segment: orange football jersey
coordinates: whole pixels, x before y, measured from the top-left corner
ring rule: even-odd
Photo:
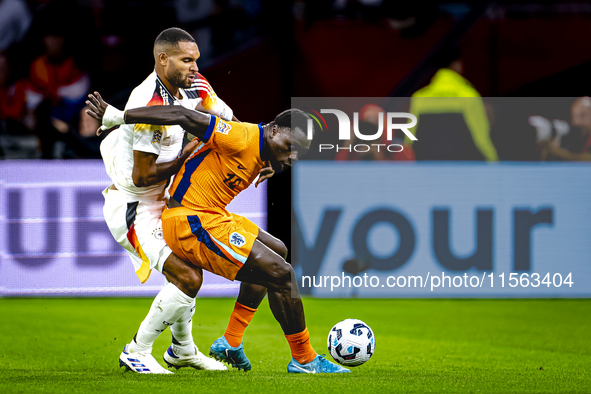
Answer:
[[[233,199],[237,195],[244,190],[255,180],[264,164],[261,158],[263,146],[263,131],[262,124],[258,125],[249,123],[229,122],[212,115],[208,128],[198,147],[185,162],[176,176],[168,193],[178,202],[187,208],[196,209],[206,207],[225,208]]]

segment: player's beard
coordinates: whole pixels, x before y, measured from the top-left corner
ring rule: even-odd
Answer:
[[[170,73],[167,77],[168,81],[174,86],[178,88],[184,88],[182,89],[190,88],[191,86],[191,81],[181,72],[177,69],[173,70],[172,69]]]

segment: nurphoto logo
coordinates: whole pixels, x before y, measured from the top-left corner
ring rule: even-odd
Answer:
[[[343,111],[336,109],[321,109],[320,113],[312,110],[314,114],[307,112],[311,119],[308,119],[307,132],[307,139],[313,140],[313,130],[314,120],[322,130],[328,130],[325,119],[321,114],[332,114],[337,117],[338,125],[338,140],[351,140],[351,125],[353,125],[353,132],[356,139],[363,141],[377,141],[381,139],[384,132],[384,117],[382,112],[379,112],[377,130],[374,134],[364,134],[359,131],[359,112],[353,112],[353,122],[351,122],[350,117]],[[417,124],[417,119],[413,114],[404,112],[388,112],[386,115],[386,137],[388,141],[392,141],[394,135],[393,130],[401,130],[412,142],[418,139],[408,130]],[[336,150],[337,152],[344,149],[361,153],[370,151],[372,147],[376,147],[379,153],[380,148],[384,148],[390,152],[401,152],[404,146],[400,144],[391,144],[377,143],[365,144],[361,143],[359,144],[353,144],[346,147],[340,147],[333,144],[319,144],[319,152],[330,150]],[[395,119],[402,119],[400,118],[409,119],[411,123],[395,123]]]

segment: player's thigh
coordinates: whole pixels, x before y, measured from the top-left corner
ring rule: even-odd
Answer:
[[[103,213],[107,224],[111,233],[118,243],[125,248],[130,256],[139,279],[143,283],[149,278],[152,268],[162,272],[162,266],[171,253],[162,236],[160,215],[164,206],[163,202],[144,203],[140,202],[128,202],[118,190],[108,188],[103,191],[105,202]]]
[[[257,238],[260,241],[284,259],[286,259],[288,251],[286,246],[282,241],[268,233],[263,229],[259,229],[259,232]]]
[[[122,198],[119,191],[109,188],[103,190],[103,194],[105,201],[103,208],[103,215],[107,225],[114,239],[123,247],[131,253],[135,253],[135,250],[128,237],[129,227],[127,219],[127,215],[129,203]]]
[[[141,203],[137,206],[134,224],[134,230],[136,234],[138,242],[150,263],[150,267],[162,273],[164,264],[167,260],[172,252],[165,240],[163,234],[161,216],[164,206],[164,202],[158,202],[158,204],[149,204]]]
[[[174,208],[172,209],[167,209],[163,212],[162,219],[164,239],[172,250],[174,254],[184,261],[194,264],[199,261],[200,256],[199,253],[200,250],[198,240],[192,230],[191,225],[188,220],[188,216],[184,214],[175,214],[181,211],[186,211],[186,208]]]
[[[288,286],[291,280],[292,270],[290,265],[282,258],[259,240],[255,240],[249,256],[246,262],[238,272],[236,276],[236,280],[263,286],[272,289],[282,288]]]
[[[286,259],[288,250],[284,243],[280,240],[259,227],[247,218],[236,214],[232,214],[232,219],[235,225],[236,226],[250,233],[257,235],[257,239],[276,253],[284,259]]]

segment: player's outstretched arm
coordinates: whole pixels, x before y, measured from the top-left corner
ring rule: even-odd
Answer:
[[[125,111],[121,111],[105,102],[97,91],[90,95],[87,103],[90,109],[86,111],[88,115],[102,122],[103,125],[101,129],[106,130],[124,124],[141,124],[164,125],[179,125],[188,132],[198,137],[202,138],[205,134],[210,122],[210,115],[194,110],[190,110],[180,106],[155,106],[135,108]]]
[[[134,124],[139,123],[157,125],[179,125],[188,132],[200,138],[204,136],[210,122],[210,115],[194,110],[187,109],[181,106],[152,106],[148,107],[135,108],[125,111],[124,119],[126,124]]]

